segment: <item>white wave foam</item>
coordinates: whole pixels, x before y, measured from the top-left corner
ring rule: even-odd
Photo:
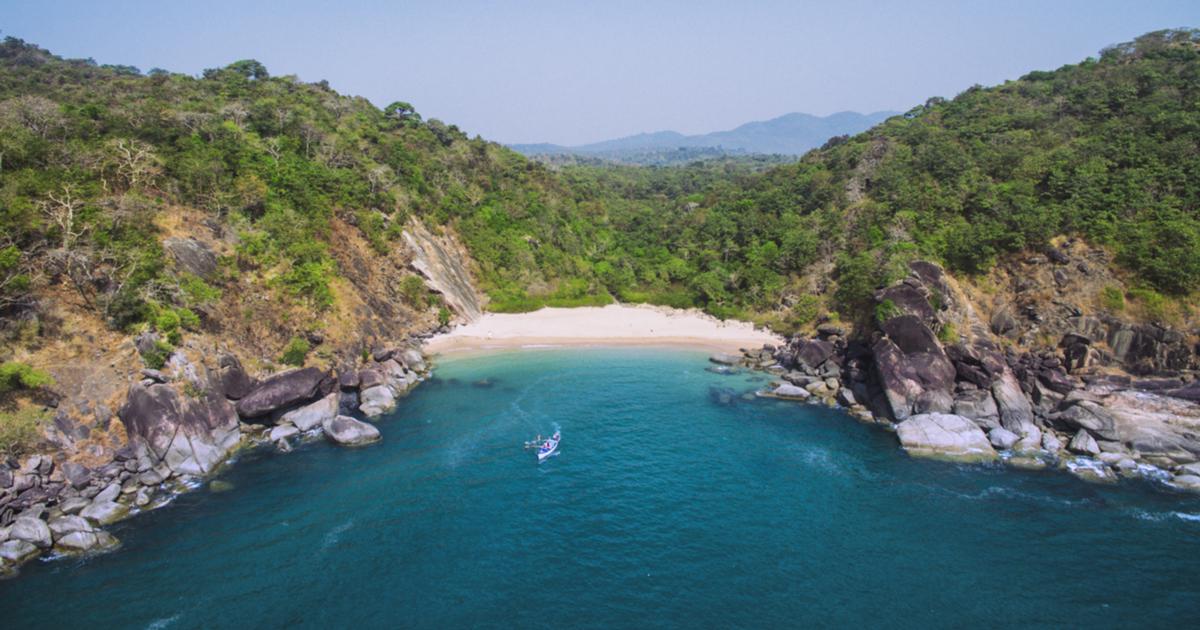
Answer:
[[[172,615],[174,616],[158,619],[153,621],[146,626],[147,630],[161,630],[168,627],[176,622],[181,616],[181,614]]]
[[[350,520],[335,527],[325,535],[320,551],[325,551],[339,542],[341,535],[353,527],[354,523],[353,519]]]
[[[1190,522],[1200,522],[1200,514],[1176,511],[1160,512],[1152,512],[1141,509],[1135,509],[1130,511],[1133,517],[1142,520],[1152,522],[1161,522],[1172,518]]]

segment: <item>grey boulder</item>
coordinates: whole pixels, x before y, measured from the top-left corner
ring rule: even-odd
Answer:
[[[51,531],[46,522],[30,516],[21,516],[14,521],[9,532],[10,538],[25,541],[43,549],[49,548],[53,542]]]
[[[332,390],[337,383],[323,371],[314,367],[309,367],[276,374],[261,382],[236,403],[237,414],[245,418],[258,418],[279,410],[290,408],[311,401],[328,393],[325,388]]]
[[[364,389],[360,393],[360,403],[359,408],[362,413],[369,417],[378,416],[394,408],[396,403],[394,394],[389,386],[385,385],[376,385],[376,386]]]
[[[286,440],[300,433],[300,431],[297,427],[289,425],[281,425],[273,428],[269,433],[268,440],[272,442],[277,442],[281,440]]]
[[[38,555],[39,551],[37,547],[28,541],[17,539],[13,539],[0,544],[0,560],[15,564],[20,564]]]
[[[80,512],[80,516],[91,520],[101,525],[105,525],[113,523],[122,519],[129,513],[129,508],[123,504],[112,501],[95,501]]]
[[[324,431],[328,439],[340,445],[347,446],[361,446],[381,440],[380,431],[373,426],[350,417],[339,415],[322,423]]]
[[[804,388],[791,384],[786,383],[778,385],[774,390],[767,392],[766,395],[777,398],[792,400],[807,400],[812,394]]]
[[[988,439],[994,448],[1005,450],[1010,449],[1017,443],[1020,438],[1014,433],[1002,427],[997,427],[988,432]]]
[[[56,541],[55,549],[64,553],[74,554],[101,551],[114,548],[120,543],[117,539],[107,532],[100,530],[93,531],[75,531],[68,533]]]
[[[280,423],[290,423],[302,432],[307,432],[316,427],[321,426],[324,421],[337,415],[339,395],[336,391],[312,403],[285,413],[280,419]]]
[[[1070,441],[1067,448],[1073,453],[1084,455],[1099,455],[1100,449],[1094,438],[1085,429],[1080,429]]]

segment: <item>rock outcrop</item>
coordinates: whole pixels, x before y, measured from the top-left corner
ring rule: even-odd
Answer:
[[[206,475],[224,460],[241,439],[238,415],[233,404],[212,390],[195,399],[180,393],[170,385],[156,383],[149,385],[137,384],[131,387],[125,403],[118,412],[144,470],[162,466],[173,473],[193,475]]]

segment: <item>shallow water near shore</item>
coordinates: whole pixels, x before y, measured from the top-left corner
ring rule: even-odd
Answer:
[[[379,421],[384,442],[358,451],[315,441],[286,456],[264,451],[248,454],[220,477],[233,487],[218,493],[200,490],[114,528],[125,545],[118,552],[85,560],[34,562],[17,579],[0,582],[0,627],[180,628],[341,627],[792,627],[804,625],[968,626],[1159,626],[1188,624],[1200,609],[1200,500],[1139,481],[1095,487],[1056,471],[1031,472],[910,459],[890,434],[823,407],[740,396],[762,385],[753,373],[728,376],[707,372],[704,354],[674,348],[535,350],[448,358],[392,415]],[[560,427],[561,453],[540,464],[521,443]]]

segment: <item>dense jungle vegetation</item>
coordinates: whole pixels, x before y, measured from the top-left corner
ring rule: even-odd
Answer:
[[[552,169],[395,102],[384,108],[290,76],[272,76],[260,62],[244,60],[194,76],[62,58],[10,37],[0,45],[0,309],[7,318],[36,307],[38,296],[57,286],[73,292],[117,330],[147,325],[174,330],[195,325],[195,309],[221,291],[221,283],[177,274],[166,265],[156,215],[180,206],[204,210],[209,228],[236,240],[236,256],[221,262],[225,274],[256,273],[279,296],[320,312],[337,299],[328,283],[340,272],[329,250],[332,221],[354,224],[381,253],[397,246],[405,222],[418,218],[436,230],[450,225],[470,248],[494,310],[605,303],[614,299],[700,307],[718,315],[757,318],[787,330],[831,309],[858,318],[872,290],[914,257],[932,257],[963,273],[982,273],[1003,254],[1042,246],[1059,234],[1077,235],[1106,246],[1145,289],[1182,296],[1200,287],[1200,32],[1181,30],[1152,33],[1075,65],[1032,73],[994,88],[974,87],[952,99],[935,98],[858,136],[836,138],[797,162],[763,170],[752,160],[710,160],[672,168],[573,164]]]

